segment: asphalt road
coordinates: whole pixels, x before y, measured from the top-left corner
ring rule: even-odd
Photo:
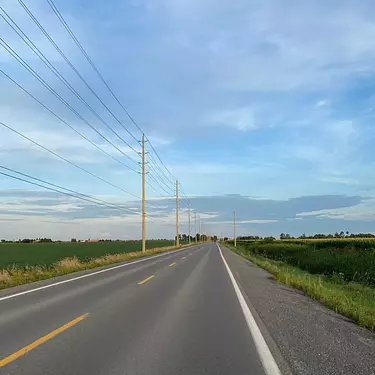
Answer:
[[[134,375],[155,374],[166,375],[189,374],[306,375],[375,375],[375,335],[333,312],[294,289],[275,283],[268,273],[221,246],[221,250],[212,242],[175,252],[92,271],[80,273],[0,292],[0,374],[15,374]]]
[[[233,285],[216,244],[204,244],[174,253],[125,266],[66,283],[5,299],[0,296],[0,374],[91,374],[138,374],[174,374],[244,374],[265,375],[265,371]]]

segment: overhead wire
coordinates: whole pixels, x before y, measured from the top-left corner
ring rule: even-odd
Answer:
[[[29,16],[42,32],[63,58],[70,67],[77,75],[80,79],[90,91],[112,116],[122,127],[138,144],[139,141],[124,125],[118,118],[102,100],[87,82],[77,69],[71,62],[49,34],[40,23],[38,20],[22,0],[18,0],[19,3]]]
[[[16,171],[15,169],[7,167],[0,165],[0,168],[17,174],[31,179],[37,181],[39,183],[32,182],[19,177],[13,176],[3,172],[0,172],[0,174],[15,179],[44,188],[86,201],[103,206],[116,209],[121,211],[125,211],[136,215],[141,216],[140,212],[132,210],[131,208],[109,202],[102,199],[97,198],[87,194],[81,193],[71,189],[47,181],[27,174],[22,172]],[[167,223],[158,217],[147,215],[145,216],[155,221],[161,221]],[[52,188],[44,185],[38,184],[41,183],[52,186]],[[57,190],[59,189],[65,190],[66,191]]]
[[[79,197],[82,197],[86,199],[84,200],[91,199],[97,201],[102,204],[109,205],[111,205],[110,209],[111,208],[115,207],[115,208],[126,211],[136,214],[141,215],[139,212],[126,207],[117,205],[107,201],[96,198],[92,196],[75,191],[61,186],[33,176],[17,171],[14,169],[0,165],[0,168],[17,174],[34,180],[40,182],[44,184],[47,184],[56,188],[65,190],[80,199],[82,199]]]
[[[103,123],[108,128],[128,147],[134,152],[138,155],[140,153],[136,150],[114,130],[87,102],[72,86],[65,78],[55,66],[51,62],[30,39],[23,31],[6,11],[0,6],[0,10],[9,18],[7,20],[2,13],[0,16],[12,29],[32,51],[44,64],[74,95],[89,109],[91,113]]]
[[[87,174],[88,174],[97,179],[111,186],[124,192],[129,195],[134,197],[138,199],[142,199],[140,197],[112,183],[97,175],[93,173],[73,162],[69,160],[55,152],[42,145],[18,131],[11,127],[0,121],[0,125],[4,127],[25,139],[46,151],[58,158],[79,169]]]
[[[103,153],[114,160],[128,169],[138,174],[141,173],[140,172],[127,165],[107,152],[99,146],[93,142],[83,134],[77,130],[53,111],[47,106],[32,94],[20,84],[11,77],[0,68],[0,73],[2,74],[12,82],[33,99],[51,114],[56,118],[62,122],[77,134]]]
[[[95,64],[82,45],[79,40],[74,33],[57,7],[53,0],[46,0],[52,10],[60,21],[67,32],[85,57],[88,62],[101,80],[117,103],[118,103],[130,120],[142,134],[144,134],[146,139],[157,158],[168,174],[173,180],[177,180],[176,179],[166,166],[162,160],[148,137],[143,130],[138,124],[121,102],[111,88]],[[18,1],[22,3],[22,0],[18,0]]]
[[[0,37],[0,43],[8,53],[28,71],[35,78],[57,98],[72,112],[79,118],[83,121],[102,138],[120,152],[121,154],[134,163],[138,165],[136,161],[130,157],[114,144],[94,127],[68,103],[36,72]]]
[[[52,0],[46,0],[57,17],[63,25],[66,30],[75,43],[81,51],[91,66],[97,74],[100,79],[109,91],[112,96],[121,107],[131,121],[137,128],[142,134],[144,134],[143,130],[139,126],[114,93],[90,57],[71,29],[58,9],[55,4]]]
[[[174,189],[169,186],[162,181],[156,172],[152,164],[148,164],[149,173],[154,179],[154,180],[159,186],[162,190],[168,194],[174,195]],[[155,174],[154,176],[152,173],[153,171]]]
[[[66,29],[73,40],[77,45],[99,77],[100,78],[116,101],[121,107],[133,123],[142,134],[144,133],[140,126],[136,122],[129,113],[111,89],[93,62],[84,49],[79,41],[75,36],[55,5],[52,0],[46,0]],[[80,78],[101,103],[124,128],[132,137],[135,141],[139,142],[136,137],[124,127],[124,126],[97,95],[87,83],[78,71],[53,40],[45,30],[43,27],[27,7],[22,0],[18,0],[18,1],[32,20],[33,20],[43,33],[64,59],[73,70]],[[173,180],[175,179],[173,175],[166,166],[153,146],[146,134],[145,137],[149,144],[152,150],[163,167],[161,168],[150,152],[150,158],[153,162],[153,167],[149,167],[157,177],[155,178],[150,173],[150,178],[153,178],[155,182],[159,185],[163,184],[167,189],[174,190],[164,181],[168,181],[173,184],[175,182],[170,180],[170,176]],[[66,82],[74,91],[70,90],[74,93],[74,92],[78,94],[59,72],[58,72],[53,66],[49,68],[54,71],[54,68],[57,72],[56,75],[60,74],[61,75],[61,79],[66,81]],[[183,202],[187,200],[186,196],[183,192],[181,200]],[[38,54],[38,57],[46,64],[50,63],[47,58],[47,61],[44,61]],[[65,99],[62,98],[55,92],[58,96],[55,95],[60,101]],[[47,83],[47,87],[43,84],[43,79],[39,76],[41,78],[42,82],[40,81],[47,89],[49,85]],[[170,192],[163,188],[163,189],[169,196]],[[76,114],[80,118],[86,123],[85,119]],[[16,60],[28,70],[17,58]],[[29,38],[26,38],[32,43],[35,47],[35,44],[31,42]],[[73,110],[69,107],[69,103],[64,104],[68,104],[68,109]],[[42,103],[36,100],[41,104],[47,109]],[[96,148],[99,146],[94,144]],[[116,148],[116,145],[111,144]],[[24,62],[21,57],[20,60]],[[13,54],[11,55],[15,58]],[[39,75],[36,73],[37,77]],[[25,63],[27,66],[29,65]],[[167,172],[166,174],[164,170]],[[140,173],[136,171],[134,172]],[[92,142],[89,143],[93,144]],[[101,151],[105,152],[104,150]],[[97,132],[95,128],[94,129]]]

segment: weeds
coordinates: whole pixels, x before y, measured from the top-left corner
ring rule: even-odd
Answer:
[[[61,259],[50,266],[30,266],[22,267],[11,266],[2,270],[0,268],[0,289],[11,287],[63,275],[78,271],[90,269],[102,266],[131,260],[143,257],[157,254],[177,249],[175,246],[168,246],[159,248],[149,249],[144,252],[135,252],[112,254],[107,254],[101,257],[82,261],[75,256]],[[182,248],[188,245],[183,245]]]
[[[243,242],[239,244],[250,254],[259,255],[269,259],[284,262],[313,274],[320,274],[337,278],[339,274],[341,279],[346,282],[358,282],[364,285],[375,285],[375,241],[371,240],[350,239],[343,239],[339,240],[307,240],[275,241],[267,243],[260,241]]]
[[[375,332],[375,288],[351,281],[347,283],[343,273],[335,273],[331,276],[317,275],[311,274],[298,268],[281,261],[270,260],[258,254],[248,252],[246,248],[241,245],[235,249],[230,246],[235,252],[270,272],[274,277],[277,282],[302,290],[311,297],[321,302],[333,310],[351,319],[360,325],[369,329]]]

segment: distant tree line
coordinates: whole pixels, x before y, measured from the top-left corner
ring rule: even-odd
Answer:
[[[281,240],[288,239],[320,239],[341,238],[375,238],[375,235],[374,235],[370,233],[360,233],[356,234],[342,231],[340,232],[336,232],[333,234],[316,234],[311,236],[307,236],[304,232],[301,236],[297,237],[290,236],[288,233],[282,233],[280,234],[280,238]]]
[[[280,240],[301,239],[320,239],[343,238],[375,238],[375,235],[370,233],[360,233],[356,234],[342,231],[340,232],[336,232],[333,234],[316,234],[308,236],[304,233],[297,237],[295,237],[287,233],[280,233]],[[238,236],[236,240],[275,240],[275,238],[271,236],[272,237],[263,237],[250,235],[248,236]],[[224,236],[224,241],[226,241],[230,238]]]

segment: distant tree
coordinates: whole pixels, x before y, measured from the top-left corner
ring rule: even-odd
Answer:
[[[196,236],[198,243],[200,241],[200,237],[201,237],[199,233],[197,233]]]
[[[345,235],[345,234],[342,230],[339,235],[342,239]]]
[[[71,241],[72,242],[77,242],[77,239],[76,238],[72,238]]]
[[[298,238],[302,239],[306,239],[306,234],[304,233]]]
[[[349,235],[349,231],[346,231],[346,235],[348,238]]]
[[[338,232],[335,232],[334,236],[335,238],[339,238],[340,236]]]
[[[41,238],[40,237],[39,242],[44,243],[48,243],[53,242],[52,239],[48,238]]]
[[[217,235],[214,235],[213,240],[214,241],[216,242],[218,238],[217,239]]]
[[[264,237],[263,241],[266,243],[272,242],[275,241],[275,238],[271,236],[272,237]]]
[[[280,236],[280,240],[284,240],[286,237],[284,233],[281,233]]]
[[[5,243],[6,241],[7,240],[3,239],[2,238],[1,243]]]

